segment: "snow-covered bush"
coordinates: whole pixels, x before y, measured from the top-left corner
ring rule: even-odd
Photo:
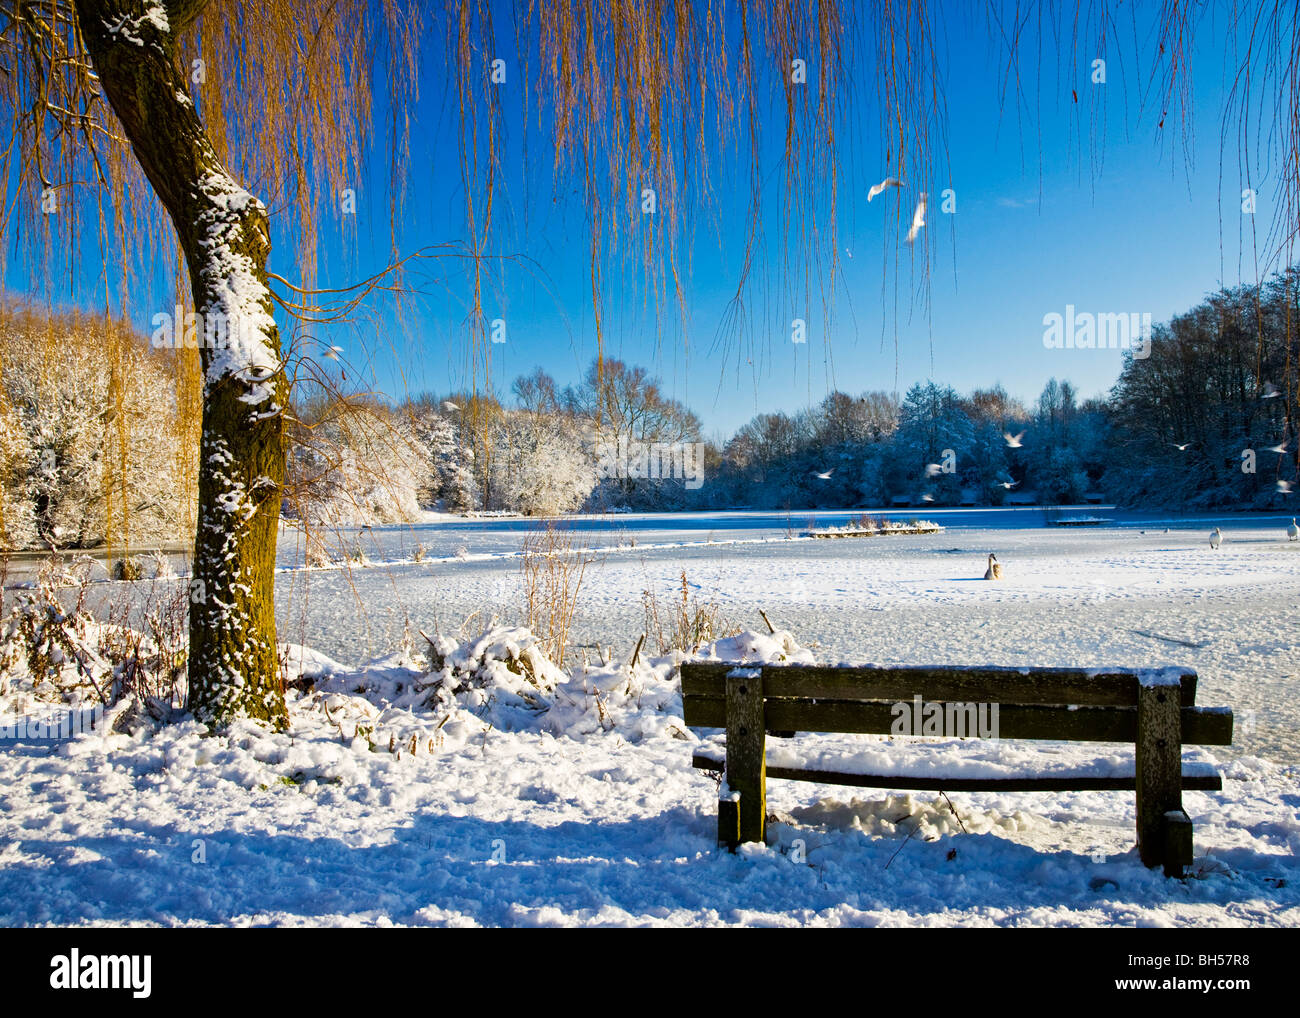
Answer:
[[[188,586],[179,582],[153,583],[143,590],[113,601],[97,616],[86,607],[93,561],[83,556],[74,559],[52,558],[42,565],[35,588],[18,592],[7,616],[0,620],[0,672],[5,678],[3,693],[29,696],[36,701],[59,704],[98,704],[111,707],[124,699],[139,702],[153,700],[163,713],[183,699],[188,647]]]
[[[532,730],[576,737],[613,730],[632,743],[653,734],[691,739],[683,722],[678,666],[686,659],[724,660],[751,663],[815,663],[813,655],[782,630],[772,635],[745,631],[701,646],[693,653],[641,654],[637,660],[560,668],[546,656],[536,635],[525,627],[494,627],[467,641],[438,635],[430,640],[427,664],[402,651],[353,670],[302,647],[285,647],[289,685],[311,687],[298,709],[321,710],[338,726],[345,743],[362,737],[374,750],[419,746],[431,738],[438,745],[465,740],[487,732]]]
[[[495,710],[535,712],[546,709],[559,686],[568,680],[566,674],[542,652],[538,638],[527,628],[493,629],[464,644],[447,637],[437,637],[431,646],[430,676],[434,686],[425,702],[431,710],[445,710],[453,705],[475,711],[491,705]]]
[[[177,575],[170,557],[160,550],[156,549],[145,556],[146,565],[154,579],[161,580],[168,580],[175,579]]]
[[[88,557],[75,560],[52,559],[43,564],[34,590],[19,592],[0,628],[0,661],[4,662],[4,671],[11,679],[26,678],[35,698],[55,702],[76,701],[86,694],[95,696],[94,683],[110,678],[110,667],[97,651],[96,620],[85,607],[87,587],[93,564]],[[71,607],[65,607],[60,592],[71,589]]]
[[[142,559],[137,556],[129,556],[115,560],[110,574],[115,581],[138,581],[144,577],[144,565]]]
[[[8,400],[4,388],[0,384],[0,548],[23,548],[32,545],[36,539],[33,501],[28,497],[27,476],[32,459],[30,446],[18,415]]]

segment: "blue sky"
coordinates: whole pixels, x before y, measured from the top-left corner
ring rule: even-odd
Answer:
[[[1157,130],[1158,111],[1140,111],[1146,68],[1107,52],[1106,85],[1089,83],[1086,47],[1074,76],[1048,46],[1038,74],[1030,61],[1026,116],[1000,108],[1003,63],[963,18],[954,18],[940,44],[948,112],[948,156],[930,169],[956,192],[956,215],[944,214],[932,193],[926,231],[932,256],[926,288],[924,255],[896,242],[910,217],[917,189],[890,191],[868,205],[866,188],[885,175],[879,140],[859,125],[877,123],[870,92],[862,86],[842,147],[838,223],[841,272],[829,327],[814,300],[806,345],[789,339],[790,281],[779,268],[775,215],[749,307],[752,331],[744,347],[714,342],[735,284],[745,225],[744,197],[725,171],[716,195],[719,232],[705,219],[678,244],[693,269],[686,281],[686,335],[674,304],[659,308],[660,333],[638,272],[606,264],[606,355],[646,365],[699,414],[709,435],[728,435],[757,412],[792,411],[819,401],[830,390],[904,389],[927,377],[964,391],[997,383],[1029,402],[1050,377],[1069,378],[1084,395],[1101,394],[1114,382],[1121,363],[1118,351],[1048,350],[1042,345],[1043,316],[1053,311],[1148,312],[1158,322],[1195,304],[1210,290],[1255,278],[1248,218],[1241,215],[1237,151],[1221,151],[1220,128],[1226,93],[1223,24],[1202,24],[1194,64],[1194,112],[1188,162],[1175,124]],[[504,393],[515,376],[541,366],[563,384],[575,380],[595,354],[587,227],[579,193],[552,178],[549,150],[537,132],[528,134],[530,173],[522,172],[523,129],[510,100],[498,228],[491,249],[507,255],[485,300],[486,317],[506,319],[507,342],[491,345],[493,382]],[[389,304],[376,303],[361,321],[331,335],[374,386],[391,394],[458,389],[468,383],[464,322],[468,280],[445,263],[427,263],[414,271],[444,277],[398,319]],[[433,70],[425,79],[398,245],[401,252],[464,239],[455,120],[448,108],[445,76]],[[341,229],[322,230],[322,286],[351,283],[385,265],[389,251],[387,153],[380,151],[358,175],[358,215]],[[763,152],[765,179],[780,177],[780,112],[774,109],[773,142]],[[1273,180],[1257,176],[1260,241],[1272,217]],[[141,329],[165,299],[132,297]],[[282,237],[269,267],[296,279]],[[7,286],[22,291],[26,282],[11,263]]]

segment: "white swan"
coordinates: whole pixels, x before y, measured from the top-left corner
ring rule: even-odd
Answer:
[[[1223,537],[1221,530],[1216,526],[1210,534],[1209,542],[1212,549],[1218,549],[1222,543]]]
[[[988,557],[988,568],[984,575],[984,580],[1000,580],[1002,577],[1002,570],[993,553],[990,553]]]
[[[1291,522],[1287,529],[1287,532],[1289,541],[1295,541],[1300,540],[1300,527],[1297,526],[1296,518],[1292,518]]]

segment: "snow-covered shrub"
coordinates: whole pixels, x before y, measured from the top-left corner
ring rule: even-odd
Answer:
[[[683,721],[678,667],[686,659],[762,662],[814,663],[814,657],[783,630],[773,634],[743,632],[699,646],[695,653],[640,654],[634,664],[630,659],[561,669],[544,652],[537,636],[524,627],[493,627],[467,640],[441,636],[429,639],[427,662],[403,650],[352,669],[306,648],[288,645],[282,649],[288,687],[307,690],[302,700],[291,699],[291,710],[317,710],[338,727],[341,740],[354,748],[414,752],[429,746],[453,745],[486,735],[489,730],[542,731],[576,738],[602,732],[615,732],[630,742],[653,736],[693,740]]]
[[[110,602],[97,618],[86,606],[93,561],[84,555],[74,559],[52,558],[42,565],[35,588],[18,592],[7,616],[0,623],[0,671],[5,677],[5,693],[21,692],[41,702],[114,705],[124,700],[142,703],[153,701],[154,716],[161,716],[184,698],[188,645],[188,586],[177,582],[156,583],[143,593],[143,600],[133,595]],[[140,629],[126,625],[132,619]]]
[[[170,580],[175,579],[177,574],[169,556],[160,550],[154,550],[145,556],[146,563],[152,577],[157,580]]]
[[[33,501],[28,497],[27,474],[32,461],[30,444],[24,432],[20,418],[8,400],[4,387],[0,384],[0,548],[24,548],[36,542],[36,533]]]
[[[687,575],[684,569],[680,576],[680,599],[663,607],[652,590],[643,591],[643,605],[645,616],[645,632],[655,637],[661,654],[676,650],[693,654],[700,646],[739,632],[739,627],[729,626],[723,619],[720,606],[714,601],[701,603],[697,597],[690,594]]]
[[[470,641],[462,643],[447,637],[436,637],[431,647],[430,677],[432,687],[425,701],[427,708],[443,712],[454,706],[480,714],[489,710],[499,727],[515,727],[531,715],[547,709],[558,687],[568,680],[566,674],[542,652],[538,638],[527,628],[493,629]]]
[[[137,556],[127,556],[116,560],[113,565],[111,573],[112,577],[115,581],[137,581],[144,578],[144,565],[142,559]]]
[[[96,683],[101,691],[111,679],[111,664],[100,655],[98,624],[85,605],[93,562],[86,556],[71,561],[54,557],[42,564],[34,590],[19,592],[0,628],[0,660],[10,678],[25,678],[32,694],[38,699],[59,702],[97,696]],[[61,593],[67,590],[71,606],[65,606]]]

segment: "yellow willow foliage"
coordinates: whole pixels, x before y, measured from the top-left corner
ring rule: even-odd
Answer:
[[[98,87],[80,40],[74,4],[65,0],[0,0],[0,131],[8,128],[8,147],[0,145],[0,169],[12,187],[0,211],[0,229],[17,243],[30,279],[53,296],[66,273],[68,291],[85,301],[85,281],[99,271],[112,424],[101,481],[109,541],[128,540],[133,510],[124,480],[133,470],[123,403],[132,362],[122,330],[106,324],[115,293],[124,315],[159,274],[175,278],[174,297],[165,308],[144,307],[144,317],[189,304],[187,275],[169,218],[157,202]],[[401,109],[415,102],[415,60],[420,23],[402,2],[211,0],[196,20],[180,29],[179,58],[188,72],[189,90],[223,161],[270,209],[294,222],[296,277],[310,289],[316,276],[317,219],[344,187],[357,188],[376,81]],[[180,350],[169,361],[179,436],[174,474],[187,492],[185,503],[192,530],[202,388],[196,351]],[[58,370],[57,339],[51,331],[42,356],[47,371]],[[393,170],[400,180],[407,131],[395,136]],[[9,255],[8,242],[0,252],[0,274]]]
[[[129,359],[122,345],[130,342],[129,332],[125,337],[122,330],[114,328],[110,319],[102,322],[104,332],[104,348],[107,352],[109,371],[107,411],[110,416],[105,445],[104,469],[101,480],[105,506],[105,537],[111,553],[118,545],[125,547],[130,544],[130,505],[127,490],[129,471],[133,465],[129,462],[129,448],[125,369]]]
[[[15,497],[20,480],[28,465],[29,453],[18,416],[4,389],[0,387],[0,557],[4,550],[17,545],[16,528],[25,509],[21,497]]]
[[[0,548],[45,543],[67,546],[107,543],[111,549],[143,541],[175,540],[182,535],[182,521],[193,520],[196,464],[193,453],[183,458],[175,448],[185,429],[169,389],[171,354],[148,350],[147,341],[122,320],[74,311],[53,313],[0,303],[0,516]]]
[[[100,480],[105,510],[104,539],[109,553],[132,546],[143,536],[179,541],[193,534],[196,523],[198,492],[198,455],[201,420],[201,372],[198,349],[190,348],[141,354],[145,340],[121,319],[95,319],[89,316],[79,321],[85,332],[102,334],[108,379],[104,441],[104,465]],[[159,535],[155,527],[146,527],[143,535],[133,524],[133,506],[139,500],[135,490],[138,471],[166,469],[174,494],[175,525],[170,533]],[[152,424],[175,438],[164,445],[165,455],[159,460],[155,451],[141,444],[138,432],[139,373],[142,356],[151,361],[160,381],[168,383],[173,396],[166,406],[166,417]],[[142,452],[150,456],[147,463],[140,460]]]

